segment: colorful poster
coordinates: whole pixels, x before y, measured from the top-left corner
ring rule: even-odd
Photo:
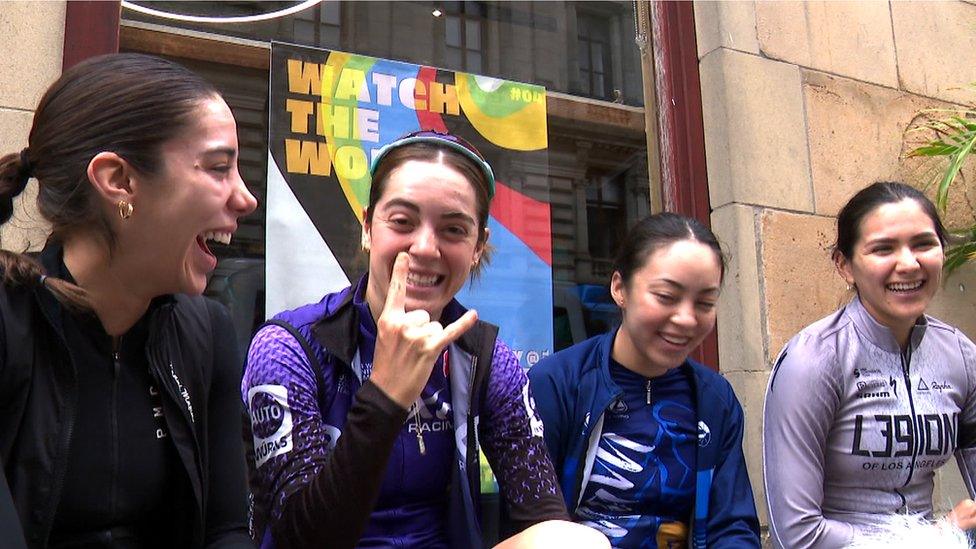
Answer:
[[[552,351],[552,257],[547,154],[546,98],[543,87],[364,56],[273,42],[270,81],[270,128],[268,174],[266,262],[266,310],[269,315],[316,300],[355,281],[368,264],[359,244],[363,209],[367,205],[370,182],[368,167],[373,154],[384,145],[409,132],[426,129],[453,133],[476,145],[492,166],[498,179],[489,222],[492,262],[458,294],[459,301],[502,329],[499,336],[513,348],[526,369]]]

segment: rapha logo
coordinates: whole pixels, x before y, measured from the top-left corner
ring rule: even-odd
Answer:
[[[951,390],[952,386],[948,382],[944,380],[940,382],[933,379],[930,384],[931,389],[937,391],[942,392],[946,390]]]

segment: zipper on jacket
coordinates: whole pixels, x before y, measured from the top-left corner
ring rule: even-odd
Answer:
[[[120,371],[120,354],[121,338],[113,338],[112,343],[112,354],[113,372],[111,402],[112,462],[111,477],[111,483],[109,496],[110,508],[110,517],[116,517],[119,467],[118,404],[118,382]]]
[[[647,378],[646,385],[646,402],[649,406],[651,403],[651,380]]]
[[[909,474],[903,486],[907,486],[913,478],[914,469],[914,465],[917,458],[918,446],[918,432],[916,416],[912,394],[912,388],[910,378],[910,364],[912,356],[911,341],[905,350],[900,354],[905,384],[906,384],[906,391],[909,401],[911,422],[914,433],[912,439],[911,460],[909,466]]]
[[[418,445],[420,455],[425,455],[426,453],[425,443],[421,429],[420,414],[420,406],[414,405],[418,407],[415,408],[414,421],[416,428],[416,434]],[[421,400],[422,403],[422,397]]]

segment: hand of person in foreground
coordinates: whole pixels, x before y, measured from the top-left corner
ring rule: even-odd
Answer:
[[[947,516],[950,521],[962,530],[969,530],[976,527],[976,502],[968,498],[959,502]]]
[[[600,532],[584,525],[561,520],[550,520],[536,524],[496,545],[493,549],[529,549],[557,547],[561,549],[610,549],[611,545],[606,537]]]
[[[389,397],[405,409],[409,409],[419,396],[429,377],[438,356],[446,346],[468,331],[477,322],[477,313],[471,309],[454,322],[445,327],[440,322],[431,320],[428,312],[423,310],[405,311],[406,290],[410,259],[408,253],[400,252],[396,258],[383,310],[377,322],[377,337],[371,381]]]

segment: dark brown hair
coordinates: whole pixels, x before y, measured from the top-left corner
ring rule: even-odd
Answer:
[[[58,240],[83,227],[102,237],[111,251],[115,243],[115,236],[99,205],[99,197],[88,180],[87,169],[92,158],[100,152],[115,152],[139,172],[150,176],[158,173],[161,166],[160,146],[181,133],[192,121],[192,113],[203,101],[220,95],[211,84],[177,63],[151,56],[127,53],[101,56],[89,59],[69,69],[47,90],[36,109],[26,149],[0,157],[0,223],[6,222],[12,214],[12,199],[23,191],[30,177],[35,177],[39,184],[37,203],[40,213],[52,226],[52,239]],[[20,254],[2,251],[0,261],[4,284],[33,286],[41,282],[42,269],[38,263]],[[87,307],[84,291],[64,281],[47,277],[44,282],[62,302],[79,307]]]
[[[478,242],[482,243],[485,239],[491,199],[489,193],[489,183],[483,171],[469,158],[450,147],[431,142],[405,144],[387,153],[376,167],[372,179],[369,197],[369,205],[366,210],[365,221],[372,222],[373,208],[382,198],[387,183],[392,172],[401,165],[412,160],[442,163],[460,172],[470,183],[475,193],[478,228]],[[479,264],[471,271],[472,276],[477,276],[482,266],[489,263],[491,250],[486,242]]]
[[[947,232],[933,203],[919,190],[906,184],[898,182],[875,182],[856,193],[843,207],[837,216],[837,239],[833,248],[834,260],[839,253],[848,260],[852,259],[854,247],[861,235],[861,224],[864,218],[878,207],[888,203],[896,203],[906,199],[913,199],[932,221],[934,229],[943,248],[947,245]]]
[[[639,221],[627,234],[616,255],[613,270],[619,273],[625,285],[629,287],[633,274],[642,268],[652,253],[675,242],[683,240],[694,240],[713,250],[720,267],[720,281],[724,279],[726,260],[719,243],[713,232],[696,219],[669,212],[665,212],[648,216]]]

